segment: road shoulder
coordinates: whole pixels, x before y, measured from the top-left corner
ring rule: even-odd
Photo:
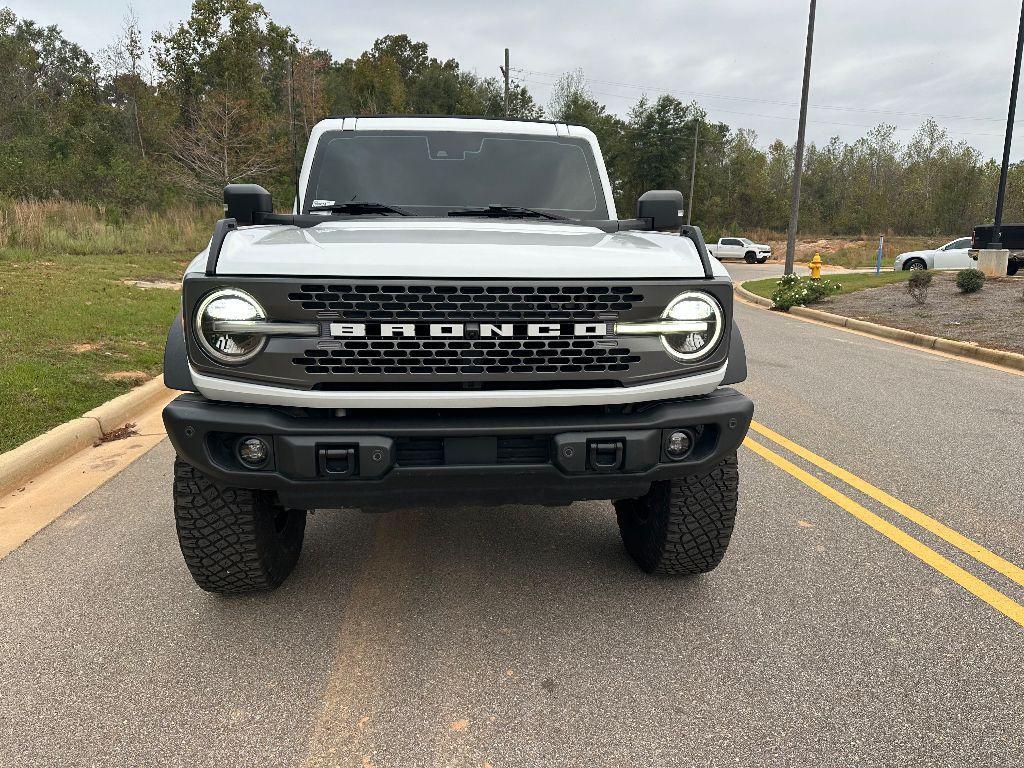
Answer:
[[[0,560],[5,557],[163,440],[165,436],[161,415],[162,408],[174,394],[166,390],[160,396],[150,400],[145,409],[131,416],[136,425],[134,430],[137,434],[87,447],[45,470],[14,490],[0,497]]]

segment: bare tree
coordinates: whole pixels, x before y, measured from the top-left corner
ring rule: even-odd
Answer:
[[[297,121],[301,123],[303,134],[307,136],[315,123],[327,115],[327,108],[325,103],[324,80],[331,63],[331,57],[329,52],[314,49],[308,44],[298,49],[297,54],[293,59],[293,86]]]
[[[142,158],[146,159],[146,152],[139,103],[147,88],[148,73],[145,66],[145,49],[139,21],[133,7],[129,5],[124,18],[120,35],[114,42],[101,51],[100,60],[114,95],[114,99],[125,103],[125,110],[132,127],[133,138],[137,141]]]
[[[201,196],[219,200],[225,184],[245,180],[258,180],[278,169],[279,163],[275,160],[283,156],[279,147],[268,145],[268,137],[272,135],[267,119],[254,110],[248,102],[223,92],[205,97],[190,109],[186,123],[174,129],[168,137],[169,154],[174,180],[182,187]]]

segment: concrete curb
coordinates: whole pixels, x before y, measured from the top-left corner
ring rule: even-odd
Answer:
[[[47,432],[7,452],[0,454],[0,496],[8,493],[37,475],[78,452],[92,445],[105,434],[123,426],[153,402],[168,392],[163,383],[163,377],[159,376],[142,385],[91,410],[80,417],[55,427]]]
[[[950,355],[997,365],[1016,370],[1024,371],[1024,355],[1016,353],[983,347],[974,344],[927,335],[860,320],[796,305],[789,310],[790,314],[853,330],[883,339],[892,340],[928,349],[933,349]],[[741,283],[733,287],[736,294],[745,300],[763,307],[772,308],[772,302],[768,299],[758,296],[743,288]]]

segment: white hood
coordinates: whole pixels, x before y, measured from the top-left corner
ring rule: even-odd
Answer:
[[[704,276],[697,250],[689,240],[677,235],[649,232],[621,232],[609,234],[595,228],[549,223],[466,220],[408,220],[388,219],[331,221],[306,229],[290,226],[254,226],[231,232],[224,241],[216,272],[222,275],[342,276],[392,278],[587,278],[691,278]],[[189,272],[202,272],[206,266],[206,251],[191,263]],[[729,277],[723,267],[712,258],[715,277]]]

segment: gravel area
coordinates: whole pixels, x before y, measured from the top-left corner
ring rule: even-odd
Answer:
[[[936,273],[925,304],[920,305],[908,294],[906,284],[902,283],[862,290],[840,296],[815,304],[814,308],[876,323],[940,337],[973,343],[992,348],[1024,353],[1024,278],[1018,277],[988,278],[980,292],[964,295],[955,286],[956,273]]]

